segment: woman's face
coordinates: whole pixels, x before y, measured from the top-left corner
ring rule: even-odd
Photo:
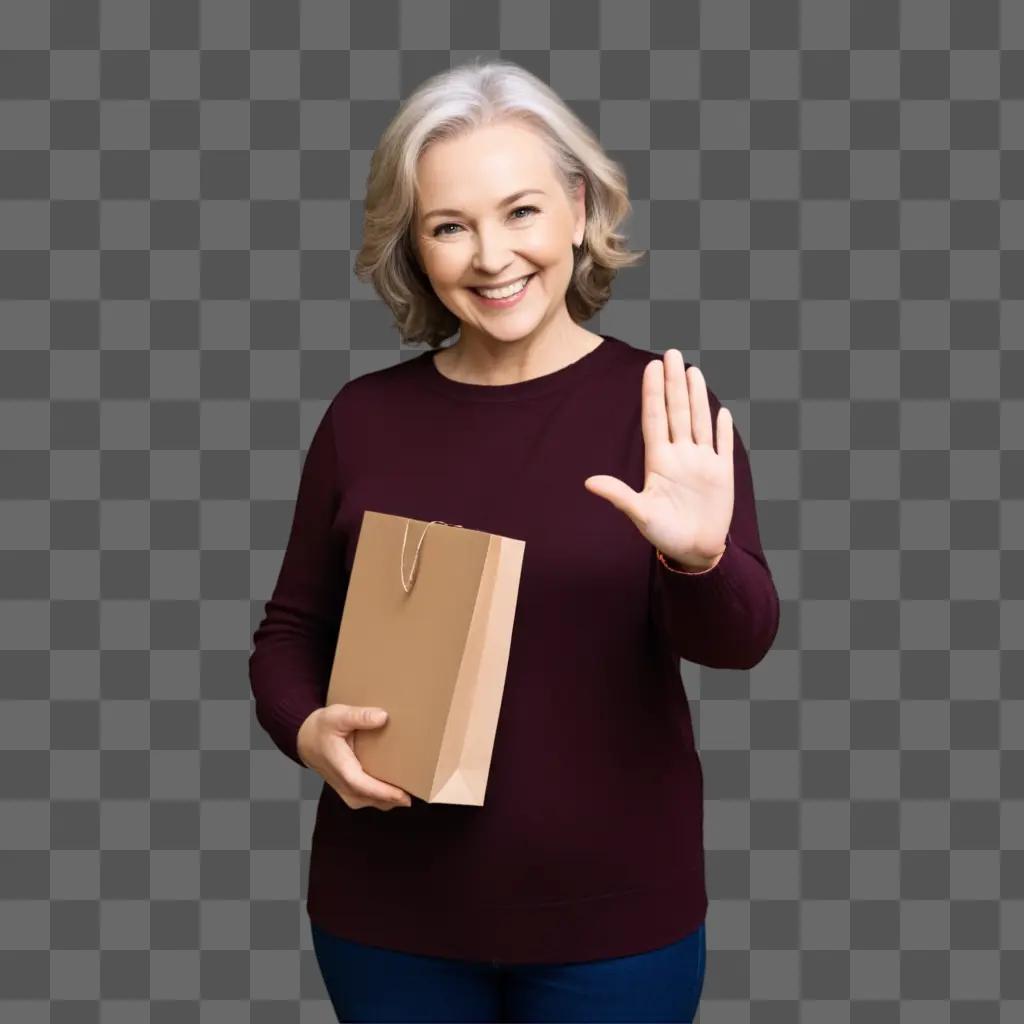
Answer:
[[[584,189],[571,199],[563,187],[544,144],[535,133],[519,125],[503,124],[476,130],[458,138],[435,143],[421,154],[417,167],[417,197],[413,236],[422,266],[441,302],[462,322],[462,335],[512,342],[534,334],[552,324],[571,325],[565,301],[573,270],[573,244],[582,244],[585,224]],[[517,282],[529,275],[526,289],[506,302],[487,302],[472,289]]]

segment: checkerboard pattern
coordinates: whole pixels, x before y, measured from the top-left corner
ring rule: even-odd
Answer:
[[[1024,1019],[1024,660],[1015,640],[1024,625],[1024,358],[1024,3],[1017,0],[644,0],[590,2],[437,0],[2,0],[0,25],[0,1019],[21,1024],[333,1020],[312,951],[303,901],[318,778],[283,759],[254,722],[247,679],[247,650],[280,566],[305,446],[327,402],[347,379],[408,357],[377,297],[352,276],[369,155],[400,99],[428,75],[481,54],[514,60],[551,82],[626,169],[634,205],[627,235],[650,258],[618,277],[614,299],[589,326],[656,351],[679,346],[730,408],[751,453],[763,538],[784,606],[773,652],[751,673],[683,668],[705,770],[709,957],[699,1022],[1002,1023]]]

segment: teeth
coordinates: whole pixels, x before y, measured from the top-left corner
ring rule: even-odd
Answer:
[[[484,289],[480,288],[474,289],[484,296],[490,298],[499,299],[509,297],[517,293],[524,288],[529,276],[527,276],[512,284],[502,289]]]

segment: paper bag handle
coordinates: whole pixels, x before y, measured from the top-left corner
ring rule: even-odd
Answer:
[[[420,550],[427,531],[432,523],[437,523],[462,528],[461,524],[449,524],[442,521],[432,521],[428,522],[418,542],[409,578],[409,585],[406,584],[404,568],[405,553],[410,523],[411,520],[407,519],[406,524],[401,557],[400,568],[401,580],[403,588],[407,594],[410,592],[418,561]]]

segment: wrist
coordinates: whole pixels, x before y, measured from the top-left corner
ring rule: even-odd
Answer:
[[[658,557],[662,564],[671,571],[691,575],[703,574],[712,570],[719,562],[724,555],[724,547],[723,551],[711,559],[700,561],[678,558],[672,555],[663,553],[661,549],[657,551]]]

